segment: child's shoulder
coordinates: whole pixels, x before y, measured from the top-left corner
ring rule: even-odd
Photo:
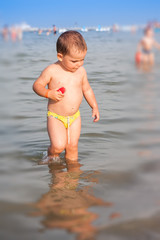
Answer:
[[[82,66],[78,69],[80,73],[80,74],[85,75],[86,73],[86,71],[84,67]]]
[[[45,70],[50,71],[51,71],[57,68],[57,63],[55,63],[48,65],[45,69]]]
[[[50,73],[51,73],[55,72],[57,68],[57,65],[58,64],[54,63],[49,65],[42,71],[49,74]]]

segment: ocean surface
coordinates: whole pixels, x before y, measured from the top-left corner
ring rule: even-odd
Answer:
[[[117,33],[99,32],[92,31],[82,33],[88,45],[88,50],[84,65],[87,71],[89,81],[95,93],[100,111],[100,119],[99,123],[93,123],[90,106],[83,100],[80,108],[82,119],[82,129],[79,144],[79,158],[76,164],[66,164],[63,152],[61,156],[62,161],[44,165],[40,164],[46,154],[49,141],[46,126],[47,100],[36,95],[32,90],[32,84],[46,66],[56,61],[56,41],[59,35],[30,33],[24,33],[22,42],[5,42],[0,38],[0,136],[0,239],[7,240],[27,240],[31,239],[38,240],[93,240],[160,240],[160,234],[160,51],[155,51],[155,64],[153,68],[140,68],[135,65],[134,57],[138,41],[142,37],[142,33],[121,32]],[[155,35],[156,40],[160,42],[160,33]]]

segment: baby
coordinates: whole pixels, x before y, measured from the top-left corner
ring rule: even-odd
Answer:
[[[57,55],[58,61],[44,69],[38,79],[33,83],[33,89],[36,93],[42,97],[48,98],[48,112],[47,125],[48,133],[50,140],[50,145],[48,149],[48,157],[52,159],[53,158],[58,157],[61,152],[65,149],[65,155],[66,159],[74,160],[78,160],[78,143],[80,135],[81,129],[81,119],[79,109],[81,103],[84,95],[86,100],[92,109],[92,116],[96,123],[99,119],[99,112],[97,102],[93,91],[88,81],[86,72],[83,66],[83,64],[87,51],[87,47],[86,43],[84,39],[80,33],[76,31],[66,31],[59,36],[56,46],[57,50]],[[48,86],[48,89],[45,87]]]

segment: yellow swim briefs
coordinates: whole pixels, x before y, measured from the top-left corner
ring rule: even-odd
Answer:
[[[61,121],[64,125],[66,129],[70,127],[69,126],[80,116],[80,111],[78,110],[74,115],[70,116],[62,116],[50,111],[48,111],[48,117],[53,117]]]

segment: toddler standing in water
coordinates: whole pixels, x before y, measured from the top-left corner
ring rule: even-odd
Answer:
[[[38,79],[34,82],[33,86],[33,90],[39,95],[43,97],[48,98],[48,112],[47,127],[50,140],[50,145],[48,149],[48,157],[53,158],[58,157],[61,152],[65,149],[65,155],[66,159],[74,160],[78,160],[78,141],[80,136],[81,126],[81,119],[79,109],[83,96],[84,96],[86,100],[92,109],[92,116],[96,123],[99,119],[99,112],[98,107],[94,93],[87,79],[87,75],[85,70],[83,66],[82,67],[87,51],[87,47],[86,43],[84,39],[80,33],[76,31],[66,31],[60,35],[57,41],[57,55],[58,61],[44,69]],[[48,84],[48,89],[45,88]]]

